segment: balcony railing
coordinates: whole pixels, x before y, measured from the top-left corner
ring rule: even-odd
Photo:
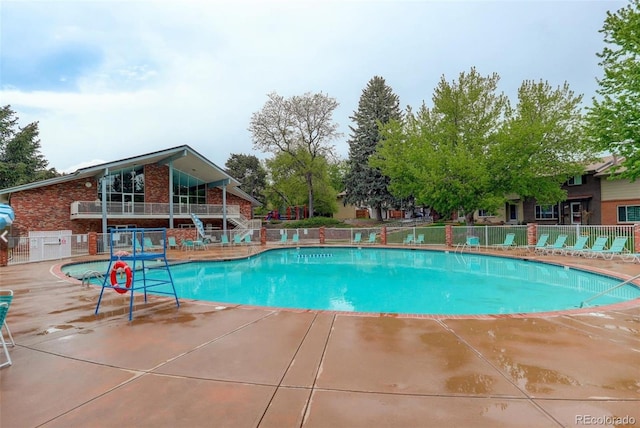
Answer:
[[[112,217],[129,218],[133,217],[138,218],[169,218],[170,208],[171,204],[167,203],[118,202],[106,202],[107,217]],[[223,218],[223,205],[219,204],[194,204],[190,205],[184,204],[173,204],[173,216],[179,218],[188,218],[191,212],[202,218]],[[102,202],[98,201],[74,201],[71,205],[71,219],[84,218],[100,218],[102,215]],[[226,205],[226,214],[228,218],[241,218],[240,205]]]

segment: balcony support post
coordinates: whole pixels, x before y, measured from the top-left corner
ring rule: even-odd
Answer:
[[[101,182],[101,205],[102,227],[102,231],[104,237],[107,233],[107,189],[106,190],[107,184],[107,179],[109,172],[108,168],[105,168],[103,176]]]
[[[173,160],[170,160],[168,164],[169,168],[169,205],[169,229],[174,229],[174,224],[173,195]]]

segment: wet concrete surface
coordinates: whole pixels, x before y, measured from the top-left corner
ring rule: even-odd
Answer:
[[[640,301],[621,307],[539,316],[454,318],[426,318],[253,308],[182,300],[179,309],[169,297],[151,297],[147,303],[136,298],[133,322],[128,320],[128,297],[107,290],[98,315],[93,315],[100,289],[56,274],[62,261],[0,267],[0,287],[14,289],[15,297],[7,318],[17,346],[9,348],[14,364],[0,370],[0,427],[258,427],[428,427],[432,426],[539,427],[581,426],[600,421],[600,426],[640,425]],[[625,277],[640,273],[640,264],[510,252],[509,255],[580,266]],[[206,259],[244,257],[251,248],[169,253],[172,259]]]

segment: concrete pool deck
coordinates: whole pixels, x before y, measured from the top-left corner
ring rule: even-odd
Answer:
[[[618,309],[597,309],[580,314],[474,319],[428,319],[226,306],[182,299],[180,309],[167,297],[151,298],[147,304],[137,300],[133,322],[128,322],[128,296],[105,292],[99,316],[93,315],[100,288],[81,286],[78,281],[54,275],[56,267],[71,260],[0,267],[0,287],[14,290],[15,296],[7,319],[17,345],[9,349],[14,365],[0,369],[0,427],[166,427],[228,426],[233,427],[422,427],[427,426],[546,427],[594,425],[640,426],[640,300]],[[629,276],[640,274],[639,264],[556,256],[525,256],[530,258],[563,263]],[[168,257],[210,259],[244,256],[251,248],[215,249],[199,252],[170,251]],[[518,253],[497,251],[501,255]]]

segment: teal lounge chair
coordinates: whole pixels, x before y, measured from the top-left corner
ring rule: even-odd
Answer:
[[[628,238],[625,236],[621,237],[616,237],[613,242],[610,248],[606,248],[602,250],[598,251],[593,251],[593,250],[589,253],[591,258],[596,258],[601,255],[604,259],[612,260],[615,255],[621,255],[625,252],[625,248]]]
[[[159,250],[163,249],[163,246],[153,244],[153,243],[151,239],[152,238],[146,237],[143,239],[145,251],[146,250],[149,251]]]
[[[480,240],[478,236],[467,236],[464,243],[457,244],[456,247],[456,251],[464,251],[468,249],[470,250],[475,248],[478,252],[480,249]]]
[[[549,236],[548,234],[542,234],[538,239],[538,240],[535,246],[533,246],[533,249],[535,253],[542,252],[546,247]]]
[[[599,236],[594,243],[590,248],[585,248],[582,250],[578,250],[574,251],[572,255],[577,256],[581,256],[590,257],[592,252],[598,252],[604,250],[608,241],[608,236]]]
[[[357,244],[361,243],[362,237],[362,236],[361,232],[356,232],[358,233],[355,233],[352,244]]]
[[[247,234],[244,239],[244,243],[246,244],[250,244],[252,243],[251,234]]]
[[[281,234],[280,244],[286,244],[288,240],[288,236],[287,232],[285,232]]]
[[[419,234],[415,242],[415,244],[419,245],[423,245],[425,240],[425,235],[423,234]]]
[[[505,237],[504,242],[500,244],[495,244],[491,246],[494,248],[499,248],[505,250],[511,249],[515,248],[515,233],[508,233]]]
[[[412,234],[408,234],[403,241],[403,244],[408,245],[412,243],[413,243],[414,239],[414,235]]]
[[[542,254],[548,255],[553,254],[554,251],[561,250],[564,248],[568,235],[564,234],[561,234],[557,236],[556,241],[552,244],[548,245],[543,249],[542,250]]]
[[[228,235],[224,234],[221,236],[221,246],[224,246],[229,245]]]
[[[640,253],[623,253],[622,255],[622,259],[627,262],[636,263],[640,263]]]
[[[292,243],[296,244],[299,243],[299,234],[297,233],[295,233],[292,238]]]
[[[233,237],[233,241],[234,245],[240,245],[242,242],[242,237],[238,234],[237,234]]]
[[[5,290],[4,300],[0,301],[0,326],[6,326],[6,319],[10,306],[13,297],[13,293],[11,290],[7,290],[8,294]],[[0,367],[3,367],[12,365],[12,361],[9,353],[7,347],[7,343],[4,338],[0,331],[0,340],[6,357],[6,361],[0,365]],[[11,338],[11,342],[13,343],[13,339]]]
[[[136,237],[133,243],[132,244],[132,252],[141,252],[143,251],[143,247],[138,238]]]
[[[10,307],[13,297],[13,290],[0,290],[0,303],[7,303]],[[2,335],[2,328],[4,328],[7,332],[9,340],[8,342],[10,346],[15,347],[15,342],[13,338],[10,330],[6,320],[0,325],[0,335]]]
[[[573,246],[568,246],[560,250],[554,250],[552,254],[573,255],[576,253],[585,249],[588,241],[590,237],[587,235],[582,235],[577,238]]]
[[[376,234],[377,233],[373,232],[369,234],[368,244],[372,244],[376,243]]]
[[[168,237],[168,247],[171,249],[177,249],[178,247],[178,245],[176,241],[176,238],[172,236]]]

